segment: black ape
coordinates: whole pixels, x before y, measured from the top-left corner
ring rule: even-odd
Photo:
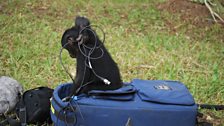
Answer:
[[[76,72],[75,82],[74,83],[71,91],[71,95],[77,95],[81,93],[86,93],[91,90],[112,90],[120,88],[122,85],[121,77],[120,76],[119,69],[117,65],[112,58],[109,53],[106,49],[103,44],[99,39],[95,32],[91,29],[89,20],[87,18],[81,17],[76,17],[75,22],[75,26],[65,31],[62,37],[62,42],[61,40],[62,45],[69,53],[72,58],[76,58],[77,61]]]

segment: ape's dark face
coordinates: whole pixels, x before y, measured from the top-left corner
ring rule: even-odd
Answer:
[[[64,48],[67,49],[67,50],[72,58],[76,58],[76,55],[78,51],[78,42],[80,42],[79,34],[81,30],[85,27],[90,25],[89,20],[87,18],[81,17],[76,17],[75,22],[75,26],[74,26],[71,28],[66,30],[63,35],[62,38],[61,43]],[[85,38],[83,41],[87,41],[88,35],[83,32],[82,33],[82,37]]]
[[[62,37],[62,39],[61,43],[64,48],[67,49],[67,50],[72,58],[76,58],[76,56],[78,49],[78,43],[77,39],[79,35],[79,30],[77,28],[73,27],[70,29],[66,30]]]

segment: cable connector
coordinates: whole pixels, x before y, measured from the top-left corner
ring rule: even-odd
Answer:
[[[105,84],[110,85],[111,83],[109,80],[105,79],[103,79],[103,81]]]
[[[89,64],[89,68],[92,69],[92,66],[90,61],[88,62]]]

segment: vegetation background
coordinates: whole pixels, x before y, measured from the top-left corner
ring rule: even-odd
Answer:
[[[79,0],[81,1],[69,0],[64,1],[58,0],[4,0],[0,2],[0,76],[6,75],[15,78],[23,85],[25,90],[40,86],[47,86],[54,88],[60,84],[72,81],[61,67],[59,59],[59,51],[61,47],[60,43],[63,32],[74,24],[74,17],[77,15],[88,17],[92,23],[101,27],[106,33],[106,40],[105,45],[119,66],[123,81],[128,82],[135,78],[145,79],[178,80],[186,84],[190,91],[193,95],[197,103],[224,104],[224,26],[221,24],[213,23],[208,12],[200,11],[198,14],[197,11],[188,14],[192,9],[185,8],[181,4],[175,5],[175,0],[116,0],[112,1],[108,0],[99,0],[91,1]],[[63,53],[63,61],[71,73],[75,76],[75,59],[71,59],[65,50]],[[224,113],[215,111],[211,113],[219,118],[224,118]],[[186,0],[182,0],[188,3],[191,8],[191,3]],[[195,5],[195,2],[193,6],[200,7],[204,5]],[[182,11],[176,10],[179,8],[187,10]],[[99,30],[98,32],[102,38],[102,34]],[[199,15],[204,13],[203,17]],[[203,21],[198,19],[204,19]]]

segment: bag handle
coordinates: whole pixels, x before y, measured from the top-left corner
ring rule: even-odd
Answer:
[[[93,90],[88,92],[88,95],[91,96],[96,99],[101,99],[114,100],[125,101],[129,101],[133,99],[134,98],[134,94],[137,92],[136,88],[132,85],[130,84],[128,84],[123,87],[119,89],[115,90],[109,90],[105,91],[99,90]]]
[[[115,90],[109,90],[105,91],[99,90],[93,90],[88,92],[88,95],[93,96],[115,96],[128,95],[135,94],[137,90],[136,89],[133,85],[129,84],[126,85],[120,89],[113,91]]]

